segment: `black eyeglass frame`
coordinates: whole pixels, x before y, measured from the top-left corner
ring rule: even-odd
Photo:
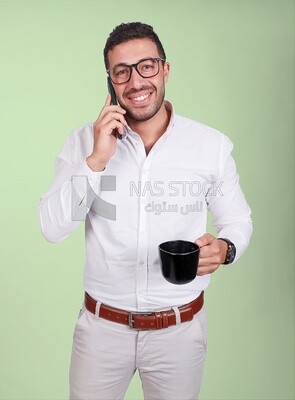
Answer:
[[[125,64],[123,63],[119,64],[112,68],[107,70],[106,71],[110,78],[112,82],[113,83],[117,85],[124,84],[128,82],[131,78],[133,69],[133,67],[142,78],[150,78],[156,76],[159,72],[160,71],[159,64],[161,60],[164,63],[166,63],[166,60],[161,58],[157,58],[149,57],[147,58],[142,59],[136,63],[132,64]],[[129,68],[130,72],[129,78],[126,81],[118,83],[113,81],[110,72],[115,68],[119,67],[120,66],[124,66]],[[157,61],[158,67],[158,69],[156,73],[152,75],[148,76],[144,76],[140,73],[138,69],[138,65],[143,62],[150,60]]]

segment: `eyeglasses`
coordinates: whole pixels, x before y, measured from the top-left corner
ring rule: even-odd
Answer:
[[[134,68],[140,76],[144,78],[148,78],[156,76],[159,72],[159,67],[160,61],[165,62],[165,60],[160,58],[147,58],[142,60],[137,63],[129,65],[127,64],[120,64],[108,70],[107,71],[111,79],[114,84],[121,84],[126,83],[130,80],[132,72],[132,68]]]

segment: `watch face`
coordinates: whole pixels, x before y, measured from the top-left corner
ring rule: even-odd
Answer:
[[[236,254],[236,250],[234,245],[233,244],[229,244],[228,251],[228,255],[227,259],[228,263],[232,263],[234,260]]]

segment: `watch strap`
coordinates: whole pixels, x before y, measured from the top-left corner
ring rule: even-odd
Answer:
[[[217,239],[225,241],[228,245],[227,253],[226,256],[225,260],[223,264],[226,265],[230,264],[234,261],[236,254],[236,248],[234,244],[228,239],[224,238],[219,238]]]

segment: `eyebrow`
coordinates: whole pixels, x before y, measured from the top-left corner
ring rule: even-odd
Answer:
[[[158,57],[145,57],[141,59],[136,62],[131,64],[125,63],[119,63],[115,65],[113,66],[115,67],[110,68],[109,71],[112,69],[113,69],[120,66],[129,66],[134,65],[140,63],[140,62],[145,60],[157,58]]]

